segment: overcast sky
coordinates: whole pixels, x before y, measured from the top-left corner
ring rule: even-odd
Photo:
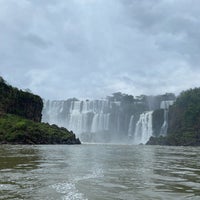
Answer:
[[[46,99],[65,99],[70,97],[85,98],[99,98],[119,91],[133,95],[146,94],[160,94],[168,92],[173,92],[177,94],[182,90],[200,86],[200,0],[194,0],[0,0],[0,74],[11,84],[22,89],[28,88],[33,92]]]

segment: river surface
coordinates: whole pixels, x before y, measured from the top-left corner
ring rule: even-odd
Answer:
[[[146,200],[151,200],[161,199],[165,200],[176,199],[200,199],[200,148],[184,147],[137,146],[131,145],[116,145],[94,144],[85,144],[74,146],[61,145],[31,146],[16,146],[4,145],[0,146],[0,199],[4,200],[9,199],[22,200],[20,199],[47,200]]]

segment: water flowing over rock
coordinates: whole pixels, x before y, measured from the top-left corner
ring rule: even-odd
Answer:
[[[132,115],[130,119],[128,132],[128,136],[131,137],[133,132],[134,132],[134,115]]]
[[[152,123],[152,115],[153,111],[148,111],[150,112],[143,113],[141,114],[139,119],[136,125],[135,133],[134,138],[134,143],[137,144],[146,144],[146,143],[152,135],[153,134]]]
[[[120,102],[111,102],[107,100],[96,100],[88,101],[90,100],[83,101],[79,101],[75,99],[69,99],[65,101],[47,101],[44,103],[43,118],[42,120],[51,124],[56,124],[60,126],[66,127],[67,129],[71,130],[79,135],[84,133],[86,134],[91,133],[95,133],[116,132],[120,129],[120,123],[116,128],[115,126],[118,119]]]
[[[163,127],[162,125],[162,121],[158,128],[161,130],[161,126],[164,132],[167,128],[167,110],[172,103],[167,95],[151,97],[148,97],[143,95],[135,98],[129,95],[124,95],[120,93],[117,93],[113,96],[105,98],[107,99],[91,100],[78,100],[74,98],[63,101],[45,101],[44,105],[42,121],[61,126],[73,131],[75,133],[80,137],[82,141],[89,142],[127,142],[137,144],[141,143],[145,144],[154,132],[152,124],[153,117],[152,113],[157,109],[162,109],[166,110],[165,113]]]
[[[167,135],[168,125],[168,118],[169,106],[173,105],[174,101],[170,100],[172,101],[162,101],[160,107],[162,109],[164,109],[164,121],[160,131],[160,135],[166,136]]]
[[[58,126],[63,126],[79,134],[83,133],[84,132],[91,132],[104,131],[109,129],[109,115],[108,111],[110,106],[108,101],[104,100],[86,101],[80,101],[72,99],[70,99],[66,101],[49,101],[45,102],[45,106],[43,112],[43,120],[52,124],[53,123],[60,125]]]

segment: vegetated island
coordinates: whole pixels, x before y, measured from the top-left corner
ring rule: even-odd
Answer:
[[[155,137],[151,137],[147,144],[152,145],[158,145],[181,146],[200,146],[200,88],[193,88],[195,89],[190,89],[186,91],[183,91],[177,98],[174,104],[175,105],[173,105],[169,107],[168,125],[168,132],[166,136]]]
[[[42,123],[41,120],[42,116],[43,102],[40,96],[35,95],[28,91],[23,91],[13,87],[6,83],[4,79],[0,76],[0,144],[81,144],[80,140],[78,139],[72,131],[69,131],[65,128],[60,128],[56,125],[50,125],[47,123]]]

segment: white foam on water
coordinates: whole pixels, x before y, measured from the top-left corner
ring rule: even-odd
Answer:
[[[0,190],[13,190],[18,189],[17,185],[7,184],[0,184]]]
[[[56,184],[52,186],[53,188],[54,189],[59,193],[63,194],[63,198],[61,199],[66,200],[86,200],[88,199],[84,197],[84,194],[80,193],[76,187],[74,183],[58,183],[60,184]]]
[[[55,192],[57,192],[63,195],[63,200],[88,200],[83,193],[79,192],[77,188],[76,187],[76,183],[79,183],[77,182],[90,179],[94,179],[104,177],[103,172],[103,170],[99,168],[95,168],[92,172],[91,174],[87,174],[87,175],[81,177],[73,178],[72,181],[68,182],[60,183],[54,185],[51,187],[57,191]]]
[[[88,174],[82,177],[78,177],[74,180],[78,181],[90,179],[99,178],[104,177],[103,170],[99,168],[95,169],[94,169],[91,174]]]

